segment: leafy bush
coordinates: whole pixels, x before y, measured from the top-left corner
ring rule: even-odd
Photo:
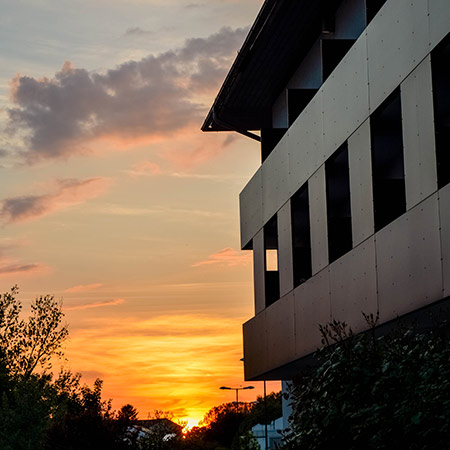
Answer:
[[[290,429],[285,438],[284,449],[303,450],[341,448],[348,450],[366,449],[396,449],[427,450],[447,448],[450,436],[450,342],[445,324],[437,325],[431,330],[419,333],[414,328],[401,326],[387,336],[376,337],[374,332],[376,321],[373,316],[365,318],[372,324],[372,332],[356,335],[347,329],[345,323],[333,322],[321,328],[325,347],[317,352],[319,365],[296,379],[292,387],[293,412],[290,418]]]

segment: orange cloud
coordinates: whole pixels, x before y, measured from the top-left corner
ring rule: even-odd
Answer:
[[[65,310],[81,310],[111,306],[115,306],[124,303],[124,299],[119,298],[113,300],[98,302],[73,306],[69,307],[65,307]]]
[[[197,267],[209,265],[219,265],[231,267],[238,266],[249,266],[252,262],[252,254],[249,252],[237,251],[232,248],[228,247],[223,249],[216,253],[210,255],[206,260],[197,262],[191,266],[193,267]]]
[[[46,194],[36,195],[30,195],[7,198],[1,202],[0,217],[6,223],[13,223],[29,221],[68,207],[74,205],[82,203],[89,199],[94,198],[105,192],[110,183],[109,178],[97,177],[84,180],[68,179],[60,180],[56,181],[52,192]]]
[[[103,286],[103,284],[101,283],[91,283],[93,284],[81,285],[73,286],[73,287],[65,289],[64,292],[68,293],[72,293],[89,292],[93,290],[97,289]]]

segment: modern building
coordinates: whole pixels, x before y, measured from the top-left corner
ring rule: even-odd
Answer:
[[[252,249],[254,257],[255,316],[243,325],[245,376],[247,380],[291,379],[320,345],[319,325],[334,319],[346,322],[356,332],[364,331],[368,326],[362,314],[379,313],[380,327],[402,316],[439,308],[450,299],[450,0],[266,0],[239,53],[203,125],[203,131],[237,131],[261,142],[261,165],[240,195],[242,249]]]

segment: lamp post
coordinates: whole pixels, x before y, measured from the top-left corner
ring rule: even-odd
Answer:
[[[239,390],[243,390],[254,389],[254,386],[250,386],[242,387],[235,388],[226,386],[221,386],[220,389],[223,390],[235,390],[236,392],[236,411],[238,411],[238,392]]]
[[[238,394],[239,390],[243,390],[254,389],[254,386],[250,386],[242,387],[235,388],[226,386],[222,386],[218,389],[225,390],[235,390],[236,392],[236,413],[238,413],[239,404],[238,399]],[[241,447],[239,432],[238,430],[238,449],[242,448]]]
[[[264,380],[264,419],[265,425],[264,423],[265,435],[265,450],[268,450],[268,433],[267,414],[267,404],[266,385],[266,380]]]

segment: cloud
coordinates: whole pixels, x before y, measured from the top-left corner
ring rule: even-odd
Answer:
[[[101,177],[82,180],[70,179],[57,180],[53,188],[53,192],[39,195],[29,195],[7,198],[0,203],[0,217],[6,223],[13,223],[29,221],[46,215],[61,209],[74,205],[82,203],[87,200],[96,197],[104,192],[110,183],[109,179]]]
[[[185,179],[207,180],[208,181],[226,182],[233,180],[245,181],[246,177],[233,174],[219,174],[197,173],[178,171],[163,170],[160,165],[149,160],[145,160],[136,164],[130,169],[125,172],[132,178],[137,178],[145,176],[162,176]]]
[[[28,245],[27,241],[22,239],[16,239],[7,238],[3,239],[0,239],[0,276],[6,276],[14,274],[26,275],[45,272],[50,268],[44,264],[38,263],[22,262],[17,260],[17,258],[9,256],[11,252],[17,249]]]
[[[95,213],[120,216],[142,216],[157,215],[160,219],[163,215],[169,220],[182,220],[185,224],[188,219],[193,217],[198,218],[211,218],[224,219],[226,215],[222,212],[218,212],[207,210],[196,209],[174,208],[163,206],[156,206],[152,208],[129,207],[121,205],[111,204],[102,209],[96,208]]]
[[[246,33],[246,29],[223,28],[207,38],[188,39],[182,48],[156,55],[150,55],[138,61],[129,61],[103,73],[90,72],[66,62],[53,78],[35,78],[18,74],[11,82],[11,101],[13,105],[8,110],[8,134],[23,138],[24,146],[20,153],[30,163],[45,159],[66,158],[75,154],[89,154],[96,141],[103,139],[113,140],[116,144],[150,140],[173,134],[194,125],[198,127],[203,120],[213,94],[223,79]],[[202,95],[208,94],[202,103]]]
[[[158,164],[151,161],[146,160],[134,165],[132,169],[128,172],[130,176],[134,178],[142,176],[157,175],[161,174],[161,166]]]
[[[12,264],[14,265],[0,266],[0,276],[5,275],[17,274],[22,273],[33,273],[44,270],[44,266],[39,264]]]
[[[93,284],[81,285],[73,286],[73,287],[65,289],[64,293],[65,292],[68,293],[72,293],[89,292],[93,290],[97,289],[103,286],[103,284],[101,283],[91,283]]]
[[[115,299],[106,301],[97,302],[86,304],[78,305],[69,307],[65,307],[65,310],[82,310],[96,308],[106,307],[111,306],[115,306],[124,303],[124,299],[118,298],[119,299]]]
[[[19,274],[23,275],[39,273],[46,271],[50,268],[43,264],[39,263],[19,262],[16,258],[8,256],[11,252],[19,248],[26,246],[27,244],[26,240],[18,239],[5,238],[0,240],[0,276],[4,276],[14,274]]]
[[[137,36],[141,36],[145,35],[147,36],[153,34],[153,32],[149,30],[143,30],[142,28],[138,27],[131,27],[126,30],[125,35],[126,37]]]
[[[252,254],[249,252],[239,252],[229,247],[223,249],[216,253],[210,255],[206,260],[198,262],[192,265],[192,267],[197,267],[209,265],[218,265],[230,267],[241,266],[249,266],[252,262]]]

